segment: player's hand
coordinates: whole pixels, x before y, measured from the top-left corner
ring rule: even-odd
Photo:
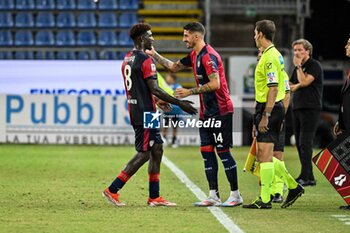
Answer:
[[[153,57],[156,52],[153,46],[152,45],[152,49],[151,50],[147,49],[145,51],[146,54],[152,57]]]
[[[255,124],[253,124],[252,133],[252,138],[255,138],[257,136],[257,132]]]
[[[157,106],[163,111],[165,112],[169,112],[173,109],[172,108],[171,104],[168,103],[162,100],[158,100],[157,102]]]
[[[183,88],[179,88],[175,90],[174,95],[177,98],[184,98],[190,95],[191,95],[191,90],[189,89]]]
[[[343,133],[342,132],[342,131],[339,127],[339,123],[338,120],[334,126],[333,131],[333,132],[335,136],[337,136]]]
[[[268,127],[268,123],[269,121],[267,116],[263,116],[258,126],[258,131],[264,133],[266,133],[269,129]]]
[[[192,115],[197,113],[198,112],[197,109],[192,106],[192,104],[195,104],[191,101],[185,100],[182,100],[178,106],[183,110],[188,113]]]
[[[291,84],[290,86],[290,90],[293,92],[297,91],[300,87],[300,84]]]

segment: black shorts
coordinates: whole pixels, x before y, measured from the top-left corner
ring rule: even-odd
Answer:
[[[280,152],[284,152],[285,140],[285,122],[284,120],[281,127],[281,131],[280,131],[277,143],[274,144],[274,151]]]
[[[200,135],[201,145],[202,146],[214,145],[217,149],[218,150],[222,150],[232,148],[233,144],[232,137],[232,131],[233,127],[232,123],[233,119],[233,115],[234,114],[230,113],[222,116],[216,116],[215,118],[211,118],[212,120],[215,119],[215,121],[221,121],[221,126],[217,128],[215,127],[207,127],[209,128],[201,127],[199,130]],[[208,120],[210,119],[205,119]]]
[[[258,130],[257,137],[257,142],[265,142],[272,143],[276,144],[277,143],[279,139],[279,135],[281,130],[281,126],[284,119],[285,112],[284,107],[282,101],[278,101],[280,102],[276,102],[269,118],[268,126],[269,130],[265,133],[259,132]],[[265,103],[257,103],[255,110],[254,118],[254,122],[256,129],[260,128],[258,126],[262,118],[262,115],[265,109]]]
[[[135,147],[138,152],[143,152],[148,151],[152,148],[154,144],[161,144],[164,142],[163,141],[160,134],[160,130],[158,129],[153,129],[143,128],[143,126],[138,126],[134,125],[133,128],[134,128],[135,136]]]

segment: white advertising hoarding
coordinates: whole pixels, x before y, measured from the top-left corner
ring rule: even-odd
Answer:
[[[254,92],[255,94],[254,85],[254,75],[255,69],[257,62],[257,57],[251,56],[233,56],[229,58],[230,75],[229,76],[234,78],[230,80],[230,91],[233,95],[237,95],[243,97],[254,98]]]
[[[1,142],[10,143],[26,143],[31,144],[35,143],[54,144],[105,144],[109,145],[118,144],[132,144],[134,139],[134,134],[129,121],[129,117],[127,109],[126,100],[124,96],[103,96],[89,95],[83,96],[75,95],[0,95],[0,106],[2,106],[0,116],[0,128]]]
[[[134,133],[129,121],[129,116],[123,81],[121,73],[121,61],[0,61],[0,143],[51,144],[100,144],[107,145],[134,144]],[[231,96],[235,105],[234,124],[234,145],[242,145],[242,120],[241,97]],[[200,145],[199,134],[197,127],[187,129],[179,129],[178,140],[180,145]],[[199,96],[191,96],[189,99],[195,102],[195,106],[199,107]]]
[[[0,93],[9,94],[84,94],[107,95],[124,95],[125,93],[121,69],[121,61],[42,61],[38,60],[34,61],[8,60],[0,61]]]
[[[18,95],[10,94],[6,95],[0,94],[0,143],[29,144],[88,144],[117,145],[134,144],[134,132],[130,124],[127,102],[125,96],[71,95]],[[232,97],[236,108],[233,121],[234,129],[233,135],[234,139],[234,145],[242,145],[242,131],[241,124],[237,123],[242,121],[241,103],[240,99],[236,97]],[[198,128],[179,128],[178,139],[180,145],[200,145]],[[194,96],[188,99],[194,101],[198,107],[198,96]]]

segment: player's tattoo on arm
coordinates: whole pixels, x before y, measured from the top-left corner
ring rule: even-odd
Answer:
[[[218,83],[219,77],[218,73],[214,72],[216,73],[213,73],[208,76],[210,81],[204,85],[200,87],[196,87],[191,89],[190,88],[192,96],[194,94],[198,94],[207,92],[211,92],[217,90],[220,83]]]
[[[176,72],[182,70],[186,68],[180,61],[174,62],[162,56],[158,53],[156,52],[153,57],[157,62],[172,72]]]

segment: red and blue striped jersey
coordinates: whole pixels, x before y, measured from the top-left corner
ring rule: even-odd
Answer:
[[[152,94],[147,84],[147,79],[151,78],[153,79],[157,79],[156,67],[152,59],[146,54],[140,50],[131,50],[125,57],[121,69],[124,80],[124,84],[128,103],[128,108],[130,117],[130,121],[131,125],[143,125],[143,118],[144,112],[155,111],[156,109],[155,102]]]
[[[200,119],[206,119],[212,117],[225,115],[233,112],[233,105],[229,95],[228,87],[225,76],[225,72],[222,61],[220,56],[210,45],[206,44],[197,56],[196,52],[194,50],[180,61],[184,66],[192,67],[197,86],[201,86],[209,82],[209,75],[215,72],[219,74],[220,80],[220,88],[214,92],[209,92],[200,94]]]

